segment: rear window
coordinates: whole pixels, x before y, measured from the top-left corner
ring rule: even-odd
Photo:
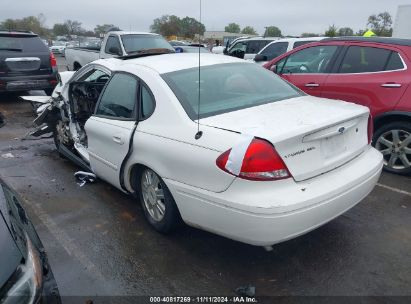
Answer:
[[[249,63],[231,63],[229,64],[222,64],[204,67],[201,70],[201,89],[200,94],[201,98],[200,113],[200,118],[203,118],[225,113],[270,103],[303,95],[304,93],[295,88],[270,71],[264,69],[257,65]],[[198,79],[199,73],[198,68],[193,68],[184,70],[163,74],[163,78],[179,100],[189,117],[194,120],[198,118],[198,104],[199,90]]]
[[[146,35],[130,34],[128,35],[122,35],[121,37],[124,47],[125,51],[128,53],[138,52],[143,50],[152,49],[169,49],[174,51],[174,49],[162,36],[152,35]]]
[[[48,49],[38,36],[24,36],[20,37],[12,36],[0,36],[0,52],[48,52]]]

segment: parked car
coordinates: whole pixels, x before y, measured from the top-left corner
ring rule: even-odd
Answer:
[[[0,92],[9,91],[43,90],[50,96],[57,83],[57,63],[53,54],[38,36],[32,32],[14,31],[0,31]]]
[[[178,46],[174,48],[177,53],[198,53],[199,51],[202,53],[210,53],[210,52],[207,48],[203,47],[193,46]]]
[[[326,38],[324,37],[308,37],[306,38],[286,38],[277,40],[270,43],[261,50],[252,60],[258,64],[263,65],[269,61],[293,49],[309,43],[316,42]]]
[[[181,219],[188,224],[236,240],[254,245],[267,246],[301,235],[326,223],[354,206],[370,193],[378,180],[382,167],[382,155],[370,146],[372,126],[368,108],[350,103],[323,99],[309,96],[270,72],[252,63],[227,56],[201,54],[201,80],[199,76],[198,54],[157,54],[138,58],[139,55],[96,61],[76,72],[64,86],[59,97],[52,99],[50,105],[34,122],[39,126],[32,134],[37,136],[53,132],[58,152],[123,191],[139,197],[147,220],[158,232],[167,233],[176,227]]]
[[[280,39],[272,37],[270,38],[255,37],[253,38],[248,38],[240,39],[235,42],[228,48],[224,50],[224,54],[235,57],[243,59],[253,59],[259,51],[271,42]]]
[[[61,303],[59,292],[43,246],[29,218],[26,213],[18,196],[0,179],[0,242],[1,246],[0,265],[0,303],[22,303],[26,304],[45,303]]]
[[[384,38],[370,38],[355,37],[328,39],[302,47],[281,56],[266,64],[265,67],[274,71],[285,79],[311,95],[348,101],[369,107],[373,116],[375,129],[373,144],[384,156],[385,169],[390,172],[404,174],[411,174],[411,76],[411,40]]]
[[[75,71],[88,63],[99,59],[123,56],[130,54],[147,51],[149,49],[166,49],[174,52],[174,49],[161,35],[150,33],[117,31],[107,33],[99,49],[95,47],[80,47],[67,49],[65,53],[67,65],[68,69]]]
[[[51,52],[53,52],[55,54],[60,54],[64,55],[64,52],[66,48],[67,44],[67,42],[59,41],[55,41],[51,47],[49,48]]]

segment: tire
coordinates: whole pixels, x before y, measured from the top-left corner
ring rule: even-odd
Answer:
[[[175,202],[169,190],[162,179],[152,170],[148,168],[144,168],[139,175],[137,183],[140,201],[147,221],[157,231],[163,234],[169,234],[177,228],[181,222],[181,218]]]
[[[406,175],[411,175],[411,122],[399,121],[386,124],[381,127],[374,133],[373,140],[373,146],[383,154],[384,158],[384,170],[391,173]]]
[[[44,92],[47,94],[45,95],[51,96],[54,90],[54,88],[52,89],[44,89]]]

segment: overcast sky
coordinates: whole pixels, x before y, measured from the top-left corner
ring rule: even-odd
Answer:
[[[223,30],[226,25],[231,22],[236,22],[242,27],[249,25],[254,27],[261,35],[264,31],[264,26],[277,25],[282,31],[283,35],[298,35],[304,32],[324,33],[328,26],[334,24],[339,27],[351,27],[355,31],[365,28],[368,16],[379,12],[388,11],[395,18],[398,5],[405,4],[411,4],[411,0],[253,0],[203,0],[203,22],[208,30]],[[148,31],[153,19],[165,14],[172,14],[182,17],[188,16],[199,19],[199,0],[118,0],[112,1],[98,0],[1,0],[0,21],[9,18],[20,18],[30,15],[37,15],[42,12],[46,17],[46,24],[51,27],[55,23],[62,22],[67,19],[79,20],[85,29],[93,29],[96,24],[114,24],[125,30],[135,30]]]

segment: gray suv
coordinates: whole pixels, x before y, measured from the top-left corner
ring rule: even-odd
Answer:
[[[57,65],[55,57],[41,39],[35,34],[31,32],[15,31],[0,31],[0,92],[8,91],[44,90],[50,96],[57,83]]]

